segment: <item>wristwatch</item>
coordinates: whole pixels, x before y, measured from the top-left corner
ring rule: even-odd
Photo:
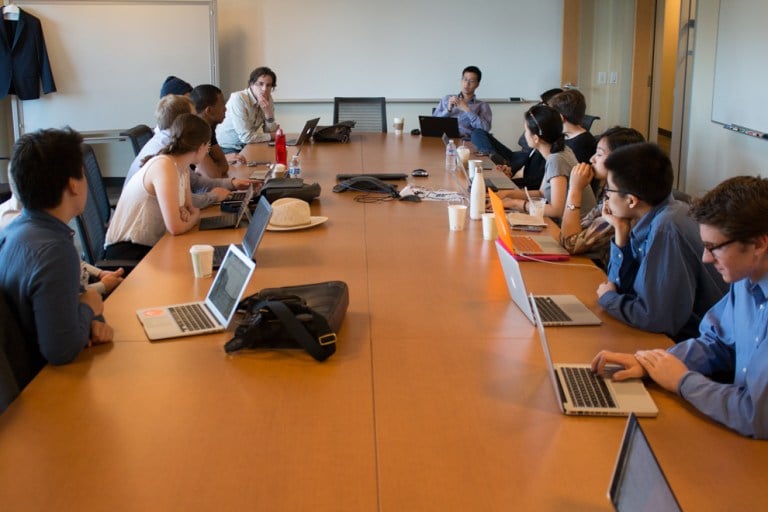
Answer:
[[[566,208],[569,210],[572,210],[581,209],[581,207],[580,205],[570,204],[566,204]]]
[[[274,122],[274,118],[272,117],[268,118],[266,118],[265,121],[269,123],[270,123]]]

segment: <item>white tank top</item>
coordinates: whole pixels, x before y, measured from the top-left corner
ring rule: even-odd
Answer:
[[[144,179],[148,170],[156,163],[164,159],[168,160],[175,165],[173,159],[167,155],[158,155],[147,161],[142,167],[124,186],[113,217],[110,222],[106,236],[105,247],[118,242],[130,242],[147,246],[154,246],[166,232],[165,224],[157,197],[146,190],[144,183]],[[178,193],[179,205],[183,205],[186,198],[186,191],[189,187],[189,172],[179,172]]]

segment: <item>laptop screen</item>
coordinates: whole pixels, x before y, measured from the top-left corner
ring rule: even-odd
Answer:
[[[219,269],[206,299],[206,303],[223,326],[227,326],[235,313],[239,299],[250,277],[253,264],[250,259],[245,257],[234,245],[230,245],[229,249]]]
[[[625,431],[618,459],[609,490],[609,497],[615,509],[620,512],[657,511],[680,511],[681,509],[635,415],[630,414]]]
[[[250,223],[242,242],[243,248],[247,256],[253,258],[254,254],[260,243],[266,229],[268,223],[271,217],[272,210],[271,206],[263,195],[259,200],[255,209],[251,217]]]

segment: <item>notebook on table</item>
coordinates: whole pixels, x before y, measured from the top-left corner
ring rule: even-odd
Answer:
[[[249,218],[249,204],[255,193],[252,184],[245,193],[237,212],[229,213],[225,213],[220,215],[200,218],[198,230],[204,230],[234,228],[238,227],[244,218]]]
[[[546,235],[512,235],[510,227],[501,198],[494,191],[488,190],[489,195],[495,219],[499,238],[514,258],[525,261],[543,260],[548,261],[563,261],[570,259],[570,254],[553,237]]]
[[[539,308],[545,326],[571,326],[598,325],[603,322],[574,295],[550,295],[533,297]],[[525,286],[519,263],[498,238],[495,243],[497,251],[511,299],[531,322],[535,323],[534,313],[529,300],[528,292]]]
[[[616,382],[593,373],[589,364],[553,363],[544,327],[536,303],[531,295],[531,304],[549,375],[561,412],[568,415],[623,416],[633,413],[639,416],[656,417],[659,410],[640,379],[633,379],[620,382]]]
[[[255,263],[232,244],[231,245],[204,301],[141,309],[137,310],[137,315],[149,339],[156,340],[210,333],[226,330],[235,314],[238,304],[255,268]]]
[[[272,207],[265,197],[261,196],[251,216],[248,228],[244,236],[241,244],[236,245],[247,257],[254,259],[256,251],[262,239],[272,213]],[[227,244],[214,246],[213,267],[215,269],[219,268],[229,248]]]
[[[457,139],[462,137],[459,131],[458,118],[454,117],[419,116],[419,122],[421,135],[431,137],[441,137],[445,134],[447,137]]]
[[[626,426],[608,492],[608,496],[616,511],[620,512],[653,511],[673,512],[682,510],[635,414],[630,414]]]
[[[286,142],[286,146],[299,146],[310,140],[319,122],[320,118],[318,117],[307,121],[298,137],[294,139],[288,139]],[[273,141],[269,143],[270,146],[274,146],[275,142]]]

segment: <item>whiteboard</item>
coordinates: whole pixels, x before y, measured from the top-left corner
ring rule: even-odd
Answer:
[[[389,101],[401,99],[434,99],[459,90],[462,69],[469,65],[477,65],[484,74],[477,95],[481,98],[538,97],[542,91],[559,86],[562,49],[562,0],[478,0],[471,2],[456,0],[417,1],[411,0],[324,0],[320,3],[301,0],[261,0],[254,12],[254,32],[259,42],[261,59],[254,64],[271,66],[279,76],[275,96],[278,100],[328,99],[337,96],[384,96]]]
[[[19,132],[24,133],[43,128],[69,126],[82,132],[101,132],[125,129],[141,123],[154,126],[154,110],[162,83],[168,75],[178,76],[193,85],[218,82],[217,67],[215,0],[117,1],[17,0],[15,4],[41,20],[57,91],[43,96],[39,100],[17,101]]]
[[[764,100],[768,75],[768,68],[765,64],[765,52],[768,47],[768,32],[764,24],[768,18],[768,3],[764,0],[728,0],[720,2],[712,112],[712,121],[724,124],[735,124],[742,127],[768,133],[768,105]]]

